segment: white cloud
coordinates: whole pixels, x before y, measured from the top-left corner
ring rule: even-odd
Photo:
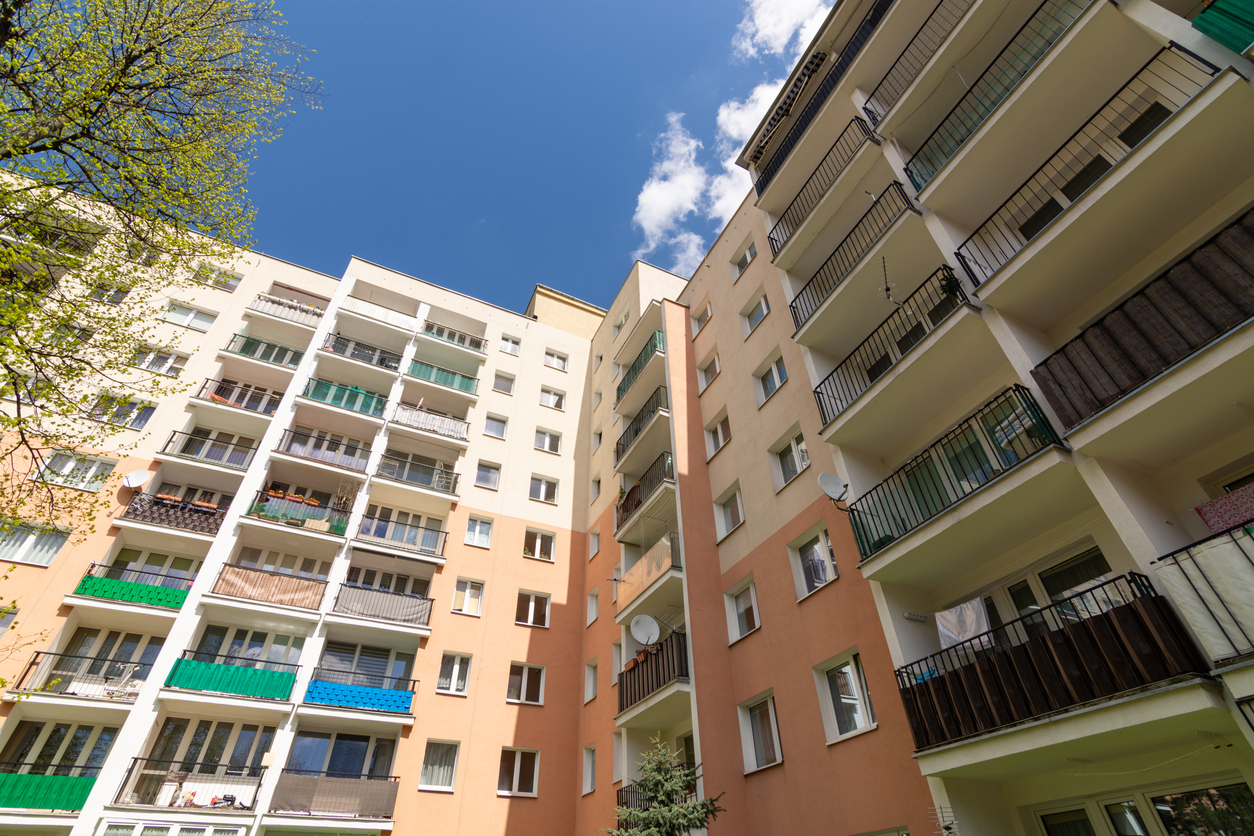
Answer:
[[[669,242],[674,260],[671,271],[679,275],[690,278],[702,262],[707,251],[707,247],[703,238],[693,232],[684,230],[679,232],[671,238]]]
[[[654,160],[649,177],[639,193],[633,224],[640,227],[646,239],[633,255],[639,258],[675,240],[678,225],[697,210],[709,179],[707,171],[695,158],[704,145],[682,126],[683,113],[672,113],[667,116],[668,129],[654,143]]]
[[[733,42],[736,53],[744,57],[758,57],[764,52],[776,57],[795,56],[801,52],[817,32],[830,7],[824,0],[748,0],[746,11]]]
[[[736,165],[735,159],[741,146],[751,137],[785,81],[786,77],[758,84],[745,100],[730,99],[719,106],[717,117],[718,134],[716,145],[724,171],[711,178],[703,205],[703,215],[726,225],[753,184],[748,172]]]
[[[750,138],[786,80],[786,76],[777,80],[764,82],[756,86],[744,101],[732,99],[720,104],[717,114],[717,123],[720,141],[742,144]]]

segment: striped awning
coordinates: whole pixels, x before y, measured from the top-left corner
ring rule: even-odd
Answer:
[[[789,115],[793,106],[817,71],[827,58],[827,53],[816,52],[809,58],[769,119],[757,144],[749,160],[755,164],[762,156],[773,134]]]

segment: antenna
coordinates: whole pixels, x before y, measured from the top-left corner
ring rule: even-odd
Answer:
[[[630,634],[640,645],[647,646],[655,644],[660,636],[660,628],[657,621],[653,617],[646,615],[638,615],[632,619],[630,626]]]
[[[895,284],[889,282],[886,264],[886,257],[882,256],[883,284],[882,288],[877,293],[878,296],[885,299],[899,308],[903,308],[904,304],[896,300],[892,297],[892,291],[895,287]]]

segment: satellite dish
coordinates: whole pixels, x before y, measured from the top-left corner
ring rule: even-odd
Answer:
[[[657,621],[653,617],[646,615],[638,615],[632,619],[630,626],[631,635],[640,645],[651,645],[656,643],[660,635],[660,628]]]
[[[125,475],[123,479],[123,485],[128,488],[135,489],[143,486],[149,479],[151,475],[149,471],[145,470],[136,470]]]
[[[819,486],[828,497],[834,502],[842,501],[846,498],[848,491],[848,485],[841,481],[839,477],[834,474],[825,472],[818,475],[818,480]]]

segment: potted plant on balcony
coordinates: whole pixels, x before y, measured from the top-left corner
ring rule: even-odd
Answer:
[[[320,507],[320,502],[312,497],[304,497],[303,502],[307,505],[315,507]]]
[[[216,511],[219,509],[219,505],[215,503],[202,501],[195,501],[191,504],[198,508],[211,511]]]
[[[170,503],[182,503],[181,497],[165,494],[155,494],[154,497],[159,500]]]
[[[625,661],[623,668],[624,672],[628,672],[632,670],[639,664],[637,659],[633,658]]]
[[[282,499],[285,495],[284,491],[279,490],[275,489],[271,489],[267,491],[267,496],[274,498]]]

